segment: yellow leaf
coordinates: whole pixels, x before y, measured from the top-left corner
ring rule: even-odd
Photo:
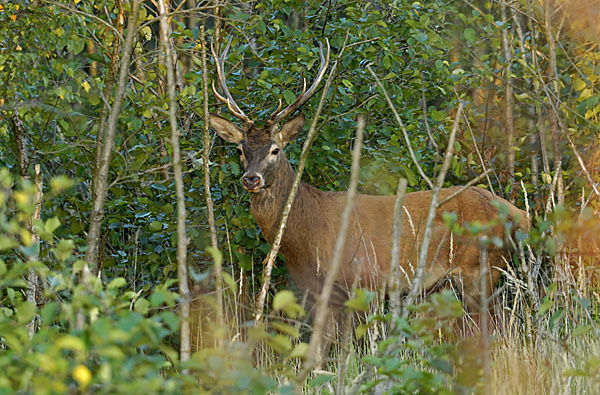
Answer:
[[[90,90],[90,84],[86,81],[84,81],[81,86],[83,87],[86,92],[89,92]]]
[[[18,44],[17,43],[16,50],[18,51],[22,51],[22,47]]]
[[[23,192],[15,192],[13,195],[14,198],[17,203],[22,204],[28,204],[30,201],[30,196]]]
[[[585,88],[586,86],[586,82],[581,79],[577,78],[573,83],[573,87],[575,91],[579,91]]]
[[[77,4],[82,0],[74,0],[74,3]]]
[[[12,21],[16,21],[17,17],[16,14],[14,14],[10,16],[10,18]]]
[[[21,232],[21,240],[22,244],[26,247],[28,247],[32,245],[33,241],[31,234],[28,230],[24,229],[22,229]]]
[[[597,115],[600,111],[600,105],[598,105],[593,108],[594,109],[588,109],[585,114],[585,119],[589,119]]]
[[[588,88],[582,90],[577,100],[580,101],[586,100],[588,98],[592,96],[592,90]]]
[[[92,375],[89,369],[84,365],[77,365],[73,370],[72,375],[74,379],[78,382],[80,386],[86,388],[90,381],[91,381]]]

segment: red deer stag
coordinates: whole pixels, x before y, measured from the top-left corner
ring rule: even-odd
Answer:
[[[210,114],[210,124],[220,137],[229,142],[237,144],[244,170],[242,185],[251,195],[251,212],[267,241],[274,242],[282,211],[295,177],[295,172],[285,156],[284,147],[301,133],[305,122],[305,115],[300,113],[281,125],[278,124],[305,103],[314,93],[326,70],[329,58],[329,47],[325,56],[320,48],[321,65],[314,82],[307,91],[305,80],[302,94],[281,112],[281,101],[278,108],[262,127],[257,127],[238,106],[227,88],[224,67],[224,62],[229,44],[219,58],[212,49],[223,95],[218,93],[213,82],[213,91],[217,98],[228,106],[230,113],[243,121],[242,129],[218,115]],[[452,281],[462,294],[469,310],[469,301],[479,300],[480,249],[478,243],[466,236],[451,235],[442,218],[443,211],[456,213],[459,223],[476,222],[484,224],[497,218],[498,210],[494,202],[501,202],[508,207],[508,219],[526,231],[527,223],[525,212],[506,201],[481,188],[471,187],[441,205],[434,222],[432,237],[427,257],[428,265],[422,284],[425,289],[432,289]],[[290,213],[281,246],[288,270],[298,286],[313,296],[319,293],[332,256],[346,198],[346,192],[323,192],[304,182],[300,185]],[[347,238],[340,271],[336,280],[331,302],[333,307],[339,307],[347,300],[353,284],[372,290],[386,282],[390,267],[395,196],[374,196],[357,194],[354,201],[354,214]],[[407,193],[404,200],[400,266],[405,280],[402,285],[406,292],[410,284],[408,279],[414,272],[420,243],[431,197],[431,191]],[[494,249],[487,254],[494,267],[504,268],[503,249]],[[498,224],[488,234],[504,240],[504,228]],[[440,190],[440,201],[457,191],[459,186]],[[490,272],[491,290],[501,274],[497,269]]]

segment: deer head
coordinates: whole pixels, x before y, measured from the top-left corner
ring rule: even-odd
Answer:
[[[245,172],[242,178],[242,187],[252,193],[259,193],[270,186],[278,171],[287,160],[282,149],[291,141],[298,137],[303,128],[305,121],[304,114],[300,113],[280,126],[279,123],[303,105],[316,91],[318,86],[324,75],[329,61],[330,48],[327,40],[327,52],[324,56],[322,44],[320,44],[320,51],[321,65],[314,82],[307,91],[306,86],[306,79],[304,79],[302,93],[288,106],[281,111],[282,103],[280,99],[277,109],[261,127],[257,127],[254,123],[238,106],[227,88],[224,69],[224,63],[231,41],[230,39],[221,56],[217,56],[211,42],[212,55],[215,59],[218,77],[224,95],[219,94],[213,82],[212,88],[215,95],[218,99],[227,105],[232,115],[243,121],[242,128],[215,114],[210,114],[209,123],[220,137],[227,141],[237,144],[243,167]]]

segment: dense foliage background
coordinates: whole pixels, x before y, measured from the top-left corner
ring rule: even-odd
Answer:
[[[96,257],[88,254],[94,203],[111,111],[119,96],[120,69],[133,5],[126,1],[0,1],[0,392],[130,392],[141,387],[150,392],[210,391],[328,391],[457,392],[533,390],[581,392],[598,391],[598,262],[600,61],[597,1],[482,1],[376,2],[339,1],[171,2],[168,35],[174,51],[178,125],[183,159],[189,275],[198,319],[191,329],[199,350],[187,361],[180,361],[177,266],[177,217],[165,58],[159,35],[158,2],[142,1],[115,131]],[[410,192],[425,189],[397,123],[367,66],[378,74],[408,130],[418,161],[430,177],[438,172],[459,101],[466,104],[446,185],[461,185],[490,169],[480,184],[529,211],[534,227],[505,276],[500,300],[507,329],[482,351],[474,338],[442,338],[437,334],[462,312],[453,295],[445,293],[419,305],[417,315],[401,323],[399,333],[386,330],[384,301],[374,301],[369,322],[357,329],[362,340],[339,345],[332,362],[302,382],[294,382],[307,339],[293,294],[276,292],[295,288],[281,260],[276,266],[270,288],[268,324],[252,328],[264,258],[270,249],[249,213],[248,197],[238,182],[242,172],[235,148],[212,134],[209,140],[210,192],[204,187],[204,105],[228,118],[231,114],[209,93],[204,103],[202,52],[211,42],[219,49],[232,37],[227,63],[229,90],[249,117],[260,122],[275,110],[279,98],[289,105],[301,89],[303,76],[311,82],[319,66],[318,43],[329,39],[333,62],[339,62],[318,125],[318,136],[307,161],[304,180],[326,191],[347,189],[356,117],[367,116],[359,188],[362,193],[393,195],[400,177],[407,178]],[[206,192],[213,198],[218,249],[211,249]],[[222,317],[215,298],[214,261],[223,265]],[[364,310],[375,296],[362,291],[350,308]],[[287,155],[296,165],[301,143],[289,145]],[[320,92],[302,108],[311,120]],[[209,58],[208,80],[217,78]]]

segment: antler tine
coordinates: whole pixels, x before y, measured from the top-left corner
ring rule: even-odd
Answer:
[[[322,43],[319,43],[319,48],[321,65],[316,78],[310,88],[306,91],[306,81],[304,78],[304,84],[302,94],[291,104],[282,111],[278,112],[279,108],[271,117],[271,123],[277,123],[292,113],[309,99],[316,91],[324,75],[328,65],[330,56],[330,45],[328,39],[326,39],[327,52],[325,56],[323,53],[323,47]]]
[[[277,109],[273,112],[270,118],[272,121],[276,116],[277,114],[280,110],[282,106],[282,100],[280,97],[278,100],[278,105]]]
[[[230,112],[236,117],[242,120],[245,124],[252,123],[252,122],[239,107],[228,90],[225,77],[224,68],[225,59],[232,41],[232,36],[220,56],[217,56],[214,47],[212,39],[211,42],[211,51],[213,58],[214,58],[220,85],[223,90],[225,97],[219,94],[216,89],[213,80],[212,85],[213,92],[217,98],[219,100],[227,105]]]

